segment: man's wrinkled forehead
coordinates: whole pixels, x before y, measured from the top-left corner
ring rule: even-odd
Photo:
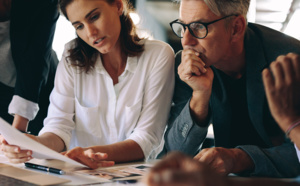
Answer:
[[[203,0],[181,0],[180,4],[179,15],[179,19],[184,22],[187,23],[197,21],[209,21],[211,18],[216,16],[209,8]]]

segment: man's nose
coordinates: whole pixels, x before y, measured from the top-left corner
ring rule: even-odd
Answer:
[[[182,40],[181,38],[182,46],[193,46],[197,44],[197,40],[199,40],[193,36],[190,32],[189,29],[186,29],[183,35],[183,36]]]

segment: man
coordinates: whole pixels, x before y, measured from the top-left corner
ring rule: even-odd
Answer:
[[[50,93],[54,85],[54,78],[58,60],[56,55],[52,48],[52,44],[56,23],[59,16],[57,0],[32,0],[28,1],[18,0],[0,0],[0,70],[0,116],[5,120],[21,131],[26,133],[29,121],[29,130],[33,134],[37,134],[43,126],[43,121],[47,114]]]
[[[269,107],[272,115],[284,132],[289,132],[289,136],[298,148],[300,147],[300,124],[298,124],[300,120],[300,85],[300,55],[290,53],[287,55],[278,57],[275,62],[271,63],[270,68],[264,69],[262,73],[263,81],[267,97]],[[217,174],[206,165],[180,153],[171,153],[152,168],[150,172],[145,179],[148,185],[162,185],[166,186],[171,185],[190,185],[188,186],[196,185],[207,186],[211,185],[226,186],[242,185],[245,186],[259,186],[270,185],[274,186],[295,185],[300,185],[299,178],[295,179],[298,183],[293,183],[289,181],[281,181],[277,179],[256,179],[252,178],[244,179],[246,178],[240,179],[237,177],[227,177]]]
[[[287,139],[274,120],[269,111],[260,72],[272,62],[278,56],[289,52],[300,53],[300,42],[277,31],[256,24],[246,23],[246,15],[251,0],[182,0],[180,4],[180,19],[171,23],[174,33],[182,39],[183,51],[177,56],[176,61],[178,68],[178,73],[173,100],[174,106],[171,111],[168,128],[165,134],[165,144],[163,153],[170,151],[178,150],[190,155],[195,156],[194,159],[207,163],[216,171],[222,174],[236,173],[249,176],[294,177],[300,173],[300,167],[293,144]],[[215,147],[199,151],[201,145],[206,136],[209,123],[213,124],[215,139]]]

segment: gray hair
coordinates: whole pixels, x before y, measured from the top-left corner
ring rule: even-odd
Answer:
[[[201,0],[204,1],[213,13],[219,16],[236,15],[241,15],[245,17],[245,18],[247,17],[247,13],[249,8],[250,0]],[[177,2],[181,2],[183,0],[176,0]]]

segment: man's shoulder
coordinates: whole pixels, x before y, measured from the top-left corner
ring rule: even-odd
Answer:
[[[268,59],[273,60],[275,60],[278,55],[284,55],[290,52],[292,52],[300,54],[300,41],[279,31],[266,27],[265,26],[253,23],[248,23],[248,27],[246,35],[247,35],[249,41],[250,40],[254,38],[252,37],[257,37],[260,41],[265,53],[268,57]]]

